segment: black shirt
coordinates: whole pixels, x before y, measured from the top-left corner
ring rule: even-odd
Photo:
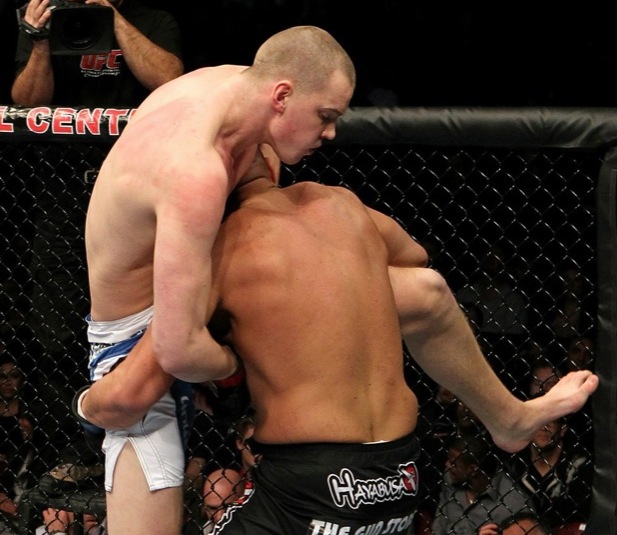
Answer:
[[[76,55],[52,55],[55,89],[51,105],[81,107],[137,107],[150,92],[134,76],[124,61],[120,48],[114,39],[113,49],[108,54]],[[124,18],[155,44],[181,58],[181,43],[180,30],[177,22],[169,12],[146,7],[137,0],[125,0],[117,9]],[[16,55],[16,66],[18,74],[26,66],[33,45],[28,35],[20,31]]]

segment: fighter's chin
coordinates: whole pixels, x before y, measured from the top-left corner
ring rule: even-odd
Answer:
[[[289,165],[291,165],[295,164],[299,162],[303,159],[310,156],[318,150],[318,147],[317,147],[306,150],[304,153],[296,155],[297,156],[287,158],[284,162],[285,163]]]

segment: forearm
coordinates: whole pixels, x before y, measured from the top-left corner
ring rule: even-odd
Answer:
[[[84,416],[89,422],[107,429],[115,429],[128,427],[141,419],[145,414],[169,389],[174,379],[171,375],[164,372],[153,356],[148,330],[145,335],[124,360],[116,368],[92,385],[82,400],[81,407]]]
[[[12,99],[17,105],[26,106],[48,105],[52,102],[54,91],[54,79],[48,40],[43,40],[34,43],[30,57],[26,66],[23,70],[16,78],[13,84],[11,92]]]
[[[125,61],[130,70],[143,86],[152,91],[167,82],[181,75],[184,69],[182,61],[178,57],[155,44],[140,32],[117,12],[114,18],[114,26],[116,38],[120,46]]]
[[[161,339],[168,343],[172,338],[164,333],[157,332],[156,319],[151,326],[154,342],[154,356],[163,370],[177,378],[192,383],[199,383],[226,378],[233,374],[238,368],[240,364],[239,360],[231,348],[220,344],[213,339],[207,328],[203,328],[191,338],[187,340],[184,349],[178,349],[175,344],[161,343]]]

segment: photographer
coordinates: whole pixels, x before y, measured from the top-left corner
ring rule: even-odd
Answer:
[[[16,55],[16,75],[12,88],[11,95],[15,104],[30,107],[40,105],[62,105],[95,107],[112,106],[137,107],[150,92],[166,82],[181,75],[184,69],[181,54],[180,32],[176,20],[167,12],[146,7],[137,0],[87,0],[84,6],[73,6],[79,10],[94,5],[105,6],[113,9],[113,24],[114,42],[111,50],[105,53],[91,54],[52,54],[47,29],[53,22],[53,12],[50,8],[51,0],[30,0],[23,13]]]

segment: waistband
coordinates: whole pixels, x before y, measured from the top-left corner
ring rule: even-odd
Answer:
[[[128,339],[140,331],[144,330],[149,325],[152,320],[153,314],[153,305],[149,308],[126,317],[110,321],[93,321],[90,314],[86,317],[88,339],[89,343],[108,344],[117,343]]]
[[[247,439],[253,454],[263,454],[265,459],[271,460],[292,461],[302,459],[307,459],[313,462],[339,462],[344,459],[357,454],[370,456],[374,454],[383,459],[391,455],[396,458],[404,451],[419,455],[420,449],[419,439],[412,433],[392,441],[375,443],[348,443],[326,442],[284,444],[265,444],[252,439]]]

